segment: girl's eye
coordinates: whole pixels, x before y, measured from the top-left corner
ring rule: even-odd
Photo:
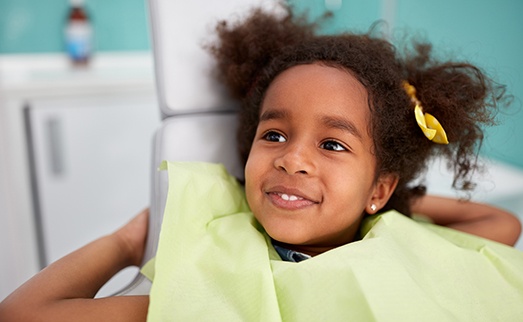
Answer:
[[[278,132],[270,131],[271,132],[267,132],[264,136],[264,139],[271,142],[285,142],[286,140],[284,136]]]
[[[335,141],[329,140],[331,141],[327,141],[321,144],[321,148],[328,150],[337,151],[345,151],[347,150],[344,146],[339,143]]]

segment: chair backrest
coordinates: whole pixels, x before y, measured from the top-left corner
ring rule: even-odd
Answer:
[[[239,178],[243,178],[243,168],[239,160],[236,146],[237,104],[229,98],[223,86],[212,77],[214,61],[204,46],[212,40],[214,28],[219,20],[239,17],[254,6],[263,7],[269,10],[278,10],[277,0],[222,0],[218,1],[200,0],[148,0],[155,67],[156,83],[159,103],[163,121],[154,138],[151,175],[152,181],[149,228],[143,263],[155,257],[168,187],[167,173],[157,170],[162,160],[177,161],[198,161],[223,163],[230,172]],[[150,285],[140,273],[132,283],[117,294],[147,294]]]
[[[218,1],[200,0],[148,0],[149,8],[157,84],[161,112],[165,118],[175,115],[190,113],[214,111],[229,111],[237,105],[228,96],[223,86],[215,81],[211,75],[214,64],[213,59],[206,48],[215,38],[214,28],[221,19],[238,18],[247,13],[251,7],[263,7],[269,10],[278,10],[277,0],[222,0]]]

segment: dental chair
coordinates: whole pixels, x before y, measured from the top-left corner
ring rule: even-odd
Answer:
[[[218,1],[198,0],[185,1],[177,0],[148,0],[158,99],[162,117],[162,122],[153,139],[151,196],[150,215],[146,248],[142,265],[154,257],[156,253],[168,186],[167,171],[157,171],[162,160],[177,161],[200,161],[224,164],[231,174],[243,179],[243,168],[240,162],[236,148],[237,104],[228,97],[225,89],[212,77],[213,59],[203,46],[213,40],[215,24],[220,20],[235,17],[237,13],[245,13],[250,7],[263,5],[268,8],[275,7],[276,0],[222,0]],[[122,295],[148,294],[152,283],[139,272],[132,282],[117,294]]]
[[[158,99],[162,117],[162,125],[157,131],[153,140],[153,148],[151,167],[151,195],[149,227],[144,257],[142,265],[154,257],[156,253],[167,193],[168,185],[167,171],[157,171],[162,160],[177,161],[200,161],[218,163],[223,163],[230,172],[238,178],[243,178],[243,169],[236,149],[237,103],[229,98],[224,87],[219,84],[212,75],[214,60],[203,46],[213,40],[216,23],[221,19],[238,18],[239,14],[245,13],[254,6],[262,6],[269,10],[277,10],[277,0],[222,0],[218,1],[198,0],[185,1],[179,0],[148,0]],[[428,174],[427,180],[430,184],[430,193],[453,196],[449,189],[451,181],[450,173],[442,169],[437,163]],[[148,294],[152,283],[139,272],[134,280],[117,295],[127,295]],[[484,189],[489,197],[484,196],[476,199],[496,204],[498,194],[494,193],[492,186],[494,182],[502,182],[502,180],[487,180],[488,188]],[[509,177],[502,171],[494,171],[492,175],[503,178]],[[504,189],[501,194],[506,195]],[[523,174],[518,174],[522,179]]]

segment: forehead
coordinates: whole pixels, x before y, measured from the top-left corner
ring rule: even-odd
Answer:
[[[307,116],[319,119],[332,116],[339,118],[348,118],[358,123],[360,127],[367,127],[370,111],[368,104],[368,94],[364,86],[347,70],[315,63],[295,66],[286,70],[277,76],[268,88],[260,110],[261,115],[279,110],[285,110],[286,115],[298,116],[302,117]]]

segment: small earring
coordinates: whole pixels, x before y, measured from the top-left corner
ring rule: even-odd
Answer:
[[[377,207],[375,204],[372,204],[370,207],[370,208],[373,212],[376,211]]]

